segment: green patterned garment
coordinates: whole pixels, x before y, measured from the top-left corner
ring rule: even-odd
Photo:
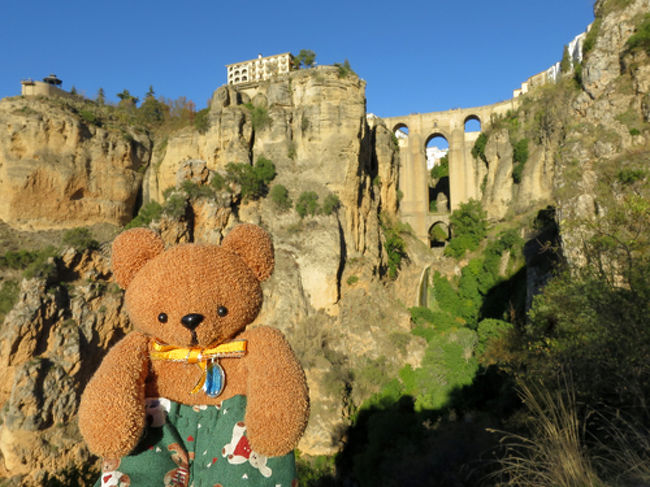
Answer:
[[[219,406],[190,406],[179,404],[164,398],[150,398],[146,400],[147,426],[139,444],[131,454],[118,460],[105,459],[102,474],[95,487],[161,487],[234,487],[238,486],[263,487],[298,487],[293,452],[280,457],[266,457],[251,450],[246,434],[244,419],[246,404],[246,397],[239,395],[226,400]]]

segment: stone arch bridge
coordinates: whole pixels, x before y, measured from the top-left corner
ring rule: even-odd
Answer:
[[[402,128],[409,136],[399,140],[400,156],[399,188],[402,194],[400,205],[400,214],[402,221],[409,223],[419,238],[426,243],[430,243],[429,232],[434,225],[441,223],[449,226],[449,213],[468,200],[481,198],[481,183],[485,170],[481,171],[471,153],[474,144],[480,132],[469,132],[464,129],[469,120],[479,121],[482,130],[489,127],[493,118],[517,107],[518,103],[516,98],[491,105],[427,113],[383,118],[388,128],[394,132]],[[426,147],[430,140],[440,135],[447,140],[449,147],[448,157],[449,165],[449,208],[433,213],[429,211],[430,203],[429,177],[426,158]]]

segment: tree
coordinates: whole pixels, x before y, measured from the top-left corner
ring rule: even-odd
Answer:
[[[138,98],[131,95],[127,88],[122,91],[116,95],[120,99],[119,106],[126,108],[135,108],[139,100]]]
[[[103,89],[103,88],[100,87],[97,93],[96,100],[96,102],[100,105],[104,105],[105,103],[105,93]]]
[[[471,199],[467,202],[461,204],[459,208],[452,213],[450,217],[450,221],[453,237],[445,250],[445,254],[457,258],[461,257],[468,250],[472,251],[477,249],[481,240],[483,240],[487,234],[487,214],[482,208],[479,201]]]
[[[564,73],[568,73],[571,71],[572,65],[571,59],[569,53],[568,46],[566,45],[565,44],[562,59],[560,63],[560,72],[564,74]]]
[[[282,212],[286,211],[291,208],[292,204],[288,191],[286,187],[280,184],[276,184],[271,188],[270,192],[270,196],[272,201],[278,210]]]
[[[336,211],[340,208],[341,204],[340,200],[336,194],[330,193],[325,197],[323,202],[322,209],[322,213],[326,215],[330,215]]]
[[[298,55],[294,57],[294,66],[298,67],[303,66],[307,68],[314,67],[316,55],[314,51],[302,49]]]
[[[240,185],[241,189],[241,195],[244,200],[257,199],[266,195],[268,188],[267,184],[275,177],[276,173],[274,164],[269,160],[260,155],[254,166],[244,163],[228,163],[226,167],[226,179]]]
[[[343,78],[349,75],[350,74],[355,74],[351,67],[350,63],[348,59],[345,59],[344,63],[342,64],[338,63],[334,63],[334,64],[338,69],[338,74],[339,78]]]
[[[300,217],[303,218],[308,215],[314,216],[318,210],[318,195],[313,191],[307,191],[302,193],[301,193],[295,205],[295,208]]]
[[[145,100],[138,109],[141,120],[146,124],[153,125],[160,123],[165,119],[165,108],[161,102],[157,100],[152,96],[147,96]]]
[[[155,98],[155,94],[152,84],[145,95],[145,99],[139,109],[139,114],[141,119],[145,124],[152,125],[162,123],[165,117],[166,109],[167,107],[160,101]]]

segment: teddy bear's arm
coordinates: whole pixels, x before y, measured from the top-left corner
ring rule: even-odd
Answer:
[[[306,426],[309,414],[309,398],[304,372],[284,336],[276,329],[265,327],[257,327],[242,334],[242,338],[248,338],[247,369],[247,407],[245,421],[247,429],[247,434],[253,450],[264,455],[271,456],[283,455],[295,448]]]
[[[145,382],[149,369],[148,348],[149,338],[139,332],[132,332],[111,348],[85,389],[80,402],[78,420],[80,430],[91,451],[99,456],[115,458],[125,456],[135,447],[141,436],[145,422]]]

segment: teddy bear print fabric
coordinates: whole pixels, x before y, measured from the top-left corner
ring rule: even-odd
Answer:
[[[297,487],[294,456],[292,452],[280,457],[265,457],[252,450],[247,438],[244,420],[246,405],[246,397],[239,395],[226,400],[219,406],[192,406],[180,404],[164,398],[147,398],[146,403],[147,426],[136,450],[129,455],[118,460],[105,459],[101,476],[95,487],[146,487],[150,486],[181,487],[232,487],[243,486]]]

